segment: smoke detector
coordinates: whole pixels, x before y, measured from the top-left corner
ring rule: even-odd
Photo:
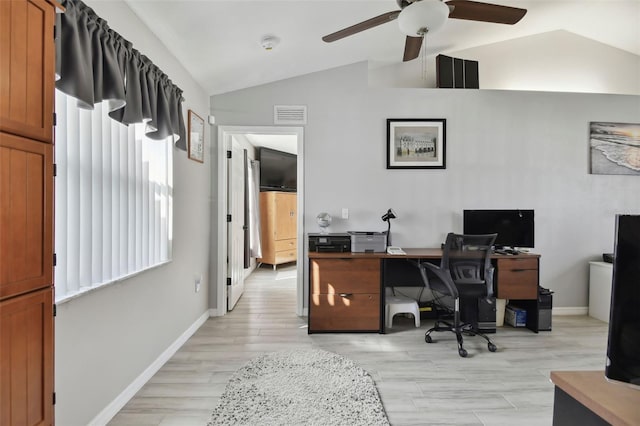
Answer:
[[[261,45],[264,50],[269,51],[273,50],[279,43],[280,39],[275,36],[271,35],[268,35],[261,38]]]

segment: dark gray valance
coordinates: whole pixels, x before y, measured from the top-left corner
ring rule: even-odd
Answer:
[[[186,134],[182,109],[182,91],[155,65],[148,58],[132,47],[131,43],[109,28],[107,22],[96,15],[94,11],[79,0],[67,0],[62,2],[67,11],[61,16],[58,56],[57,60],[59,76],[55,86],[67,94],[76,98],[80,107],[93,109],[94,104],[105,101],[109,104],[109,117],[126,125],[142,122],[146,124],[146,133],[149,138],[159,140],[173,135],[176,147],[186,151]]]

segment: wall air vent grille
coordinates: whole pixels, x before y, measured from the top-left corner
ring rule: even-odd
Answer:
[[[298,105],[274,105],[274,124],[287,125],[295,124],[298,125],[302,125],[307,123],[307,107]]]

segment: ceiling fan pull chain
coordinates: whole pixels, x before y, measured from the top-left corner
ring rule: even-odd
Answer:
[[[422,80],[426,82],[427,78],[427,55],[426,50],[427,52],[426,43],[426,35],[427,34],[423,35],[422,52],[422,56],[421,60],[422,64]]]

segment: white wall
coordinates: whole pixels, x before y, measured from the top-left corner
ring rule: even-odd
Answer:
[[[186,152],[174,149],[174,222],[173,261],[165,265],[59,305],[55,325],[55,388],[57,395],[56,424],[73,426],[87,424],[104,410],[114,409],[113,401],[192,325],[208,315],[208,301],[209,261],[216,256],[209,252],[211,176],[213,163],[207,157],[204,164],[187,159]],[[112,27],[161,68],[184,92],[183,110],[186,122],[188,109],[192,109],[204,118],[208,113],[208,98],[203,89],[197,85],[189,73],[146,28],[123,2],[84,0]],[[204,284],[199,293],[195,292],[194,278],[202,274]],[[209,138],[211,128],[206,126],[205,139]]]
[[[640,94],[640,56],[604,44],[563,30],[558,30],[459,51],[444,53],[448,56],[479,61],[480,89],[548,91],[620,94]],[[427,62],[427,79],[422,79],[421,58],[409,62],[375,68],[369,71],[369,84],[374,87],[436,87],[435,58],[430,56]]]
[[[325,210],[335,217],[329,232],[385,230],[385,225],[379,217],[391,206],[399,215],[392,225],[393,244],[408,247],[439,247],[448,231],[462,231],[462,210],[468,208],[533,208],[536,214],[536,251],[542,255],[540,284],[555,290],[554,307],[586,307],[588,294],[588,262],[613,249],[614,213],[640,213],[640,176],[589,175],[589,121],[637,122],[640,115],[640,96],[563,93],[438,89],[379,89],[367,87],[367,64],[360,63],[261,86],[211,97],[212,109],[219,125],[271,125],[273,104],[308,105],[308,124],[305,129],[304,233],[316,232],[315,215]],[[447,122],[447,170],[386,170],[386,118],[445,118]],[[342,207],[350,208],[350,219],[339,219]]]

